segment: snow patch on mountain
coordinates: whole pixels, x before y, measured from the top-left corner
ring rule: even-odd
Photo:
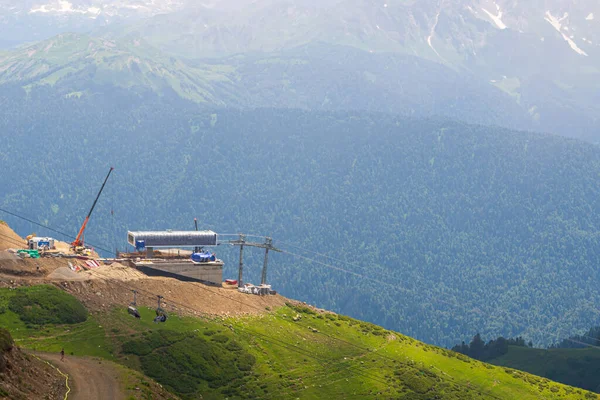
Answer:
[[[86,9],[80,8],[74,8],[72,3],[68,1],[64,0],[60,0],[56,3],[52,3],[31,8],[29,13],[50,13],[81,14],[89,14],[97,16],[101,10],[96,7],[90,7]]]
[[[587,22],[588,21],[594,20],[594,14],[592,13],[590,13],[586,18]]]
[[[499,5],[495,4],[497,9],[497,15],[492,14],[491,12],[484,8],[481,9],[489,16],[499,29],[503,30],[507,28],[507,27],[502,20],[503,13],[501,10]]]
[[[441,11],[438,11],[438,12],[435,18],[435,21],[431,29],[430,34],[427,39],[428,44],[429,46],[439,58],[445,61],[433,46],[432,44],[432,40],[435,33],[435,29],[436,29]]]
[[[544,19],[550,23],[562,36],[563,38],[575,52],[579,54],[584,56],[588,56],[588,54],[577,46],[577,44],[573,41],[573,37],[569,37],[561,30],[563,21],[568,18],[569,14],[565,12],[562,18],[558,18],[552,15],[550,11],[546,11],[546,15]]]
[[[131,13],[147,15],[153,15],[175,11],[184,5],[184,0],[140,0],[136,1],[124,0],[93,0],[89,1],[75,0],[46,0],[47,4],[35,5],[28,10],[29,14],[62,15],[75,15],[90,16],[94,18],[102,14],[109,16],[118,16],[124,13],[130,15]]]

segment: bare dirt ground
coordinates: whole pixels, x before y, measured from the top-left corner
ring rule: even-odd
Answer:
[[[0,220],[0,250],[6,250],[12,248],[25,248],[25,239],[22,238],[17,234],[4,222]]]
[[[127,306],[132,300],[131,290],[138,290],[137,303],[141,306],[156,307],[158,294],[164,296],[163,307],[168,311],[190,316],[235,316],[259,314],[284,305],[287,299],[279,295],[259,296],[240,293],[230,288],[207,286],[200,283],[180,281],[172,278],[147,276],[134,268],[115,263],[98,267],[89,271],[75,272],[68,268],[68,259],[50,258],[15,260],[4,260],[0,257],[0,287],[27,286],[46,283],[54,285],[74,295],[91,311],[106,311],[115,306]]]
[[[267,312],[267,308],[271,309],[283,306],[287,300],[281,296],[257,296],[240,293],[234,290],[207,286],[200,283],[188,282],[182,282],[172,278],[152,277],[146,277],[134,279],[104,278],[96,276],[111,270],[114,267],[102,267],[94,272],[96,278],[87,281],[57,282],[63,289],[78,298],[91,310],[106,310],[114,306],[127,306],[132,300],[131,290],[137,290],[137,304],[141,306],[156,307],[158,294],[164,296],[162,303],[164,309],[181,315],[196,316],[235,316],[259,314]],[[140,274],[136,270],[132,270],[136,274]]]
[[[41,358],[49,361],[63,372],[69,375],[69,384],[71,388],[68,398],[74,400],[96,400],[113,399],[117,400],[126,398],[124,391],[119,382],[119,375],[117,371],[110,367],[107,362],[94,360],[88,358],[69,356],[67,354],[62,362],[60,354],[42,353],[35,353]]]
[[[176,400],[179,398],[169,393],[153,380],[144,376],[138,372],[130,370],[124,367],[102,359],[86,357],[77,357],[66,354],[62,362],[60,354],[35,352],[34,354],[44,360],[48,361],[62,372],[68,375],[70,391],[68,395],[69,400],[141,399],[168,400]]]
[[[3,354],[0,358],[3,358],[4,368],[0,369],[0,390],[8,394],[8,398],[21,399],[34,399],[62,400],[67,390],[65,378],[56,370],[42,361],[23,352],[19,348],[15,347],[13,349]],[[2,394],[0,392],[0,398],[4,398]]]

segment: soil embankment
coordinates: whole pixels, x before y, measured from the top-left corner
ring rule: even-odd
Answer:
[[[67,390],[65,377],[56,369],[42,361],[24,352],[13,344],[10,335],[7,331],[0,328],[0,398],[23,399],[33,399],[62,400]]]

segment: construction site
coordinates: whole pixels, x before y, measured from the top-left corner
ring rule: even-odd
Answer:
[[[125,234],[130,250],[116,253],[113,257],[101,257],[93,247],[86,244],[85,237],[86,228],[114,168],[110,168],[80,228],[70,243],[48,236],[32,233],[24,238],[17,234],[5,222],[0,222],[0,279],[0,285],[26,285],[41,281],[46,281],[61,285],[64,290],[71,291],[84,302],[109,307],[117,304],[137,306],[137,298],[131,299],[131,290],[138,292],[141,299],[147,298],[149,305],[158,299],[157,315],[166,315],[163,308],[170,305],[161,303],[161,297],[176,294],[179,300],[190,302],[208,314],[219,314],[221,310],[232,310],[239,309],[240,313],[252,312],[252,307],[248,308],[240,302],[237,308],[234,304],[237,296],[243,297],[246,304],[253,297],[262,307],[281,305],[283,301],[267,282],[269,251],[280,251],[273,246],[271,237],[262,242],[246,241],[246,235],[240,234],[233,239],[223,239],[215,232],[208,230],[199,230],[197,220],[194,220],[194,230],[130,231]],[[251,247],[265,250],[260,285],[243,281],[244,249]],[[224,279],[223,274],[224,263],[215,252],[216,247],[223,244],[239,247],[239,261],[237,279]],[[227,293],[233,304],[222,301],[212,303],[210,298],[219,296],[220,291]],[[3,210],[14,217],[32,221],[9,211]],[[41,229],[48,230],[45,226],[40,225]]]
[[[137,304],[155,308],[157,296],[164,296],[185,304],[198,311],[192,314],[219,315],[245,315],[259,313],[267,307],[277,307],[283,305],[287,300],[278,295],[260,296],[250,296],[237,289],[237,285],[229,285],[225,283],[208,285],[197,280],[179,279],[166,273],[145,274],[142,269],[130,266],[131,260],[124,259],[120,261],[93,256],[89,257],[73,254],[68,243],[57,241],[54,255],[50,256],[40,252],[39,257],[18,253],[19,244],[25,245],[26,240],[14,232],[6,223],[0,222],[0,287],[10,287],[27,286],[45,283],[54,285],[74,295],[92,310],[109,310],[113,307],[127,307],[133,300],[131,290],[137,290]],[[183,309],[164,301],[161,306],[166,312],[175,312],[181,315],[191,314],[189,310]]]

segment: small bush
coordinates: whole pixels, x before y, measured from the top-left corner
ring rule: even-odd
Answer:
[[[240,356],[237,363],[238,369],[241,371],[250,371],[254,365],[256,360],[254,356],[248,353],[245,353]]]
[[[227,343],[229,340],[230,339],[226,336],[221,334],[216,334],[210,339],[213,341],[220,343]]]
[[[166,330],[159,330],[123,344],[123,352],[138,355],[143,372],[178,394],[186,398],[196,398],[202,388],[218,389],[223,393],[237,393],[236,385],[240,384],[239,380],[244,377],[246,371],[250,371],[256,362],[253,356],[245,352],[241,346],[224,334],[220,334],[216,331],[210,331],[211,340],[191,332],[185,333]]]
[[[74,297],[51,286],[43,286],[17,289],[15,295],[10,298],[8,307],[12,312],[16,313],[23,322],[30,326],[50,324],[73,324],[83,322],[87,319],[88,312],[83,305]]]
[[[128,354],[133,354],[139,356],[147,355],[153,350],[149,343],[143,341],[133,340],[123,344],[122,349],[123,353]]]
[[[317,314],[314,310],[307,306],[301,305],[296,306],[290,305],[289,306],[297,312],[311,315],[315,315]]]
[[[8,351],[12,349],[14,343],[9,331],[3,328],[0,328],[0,352],[4,352]]]
[[[237,343],[238,342],[232,341],[231,341],[224,347],[228,350],[234,352],[240,351],[242,350],[242,346]]]

